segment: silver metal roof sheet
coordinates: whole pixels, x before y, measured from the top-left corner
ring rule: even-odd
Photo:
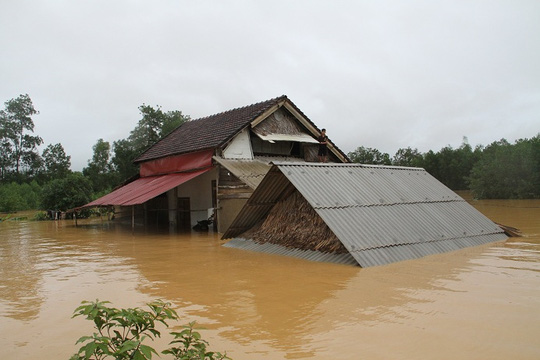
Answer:
[[[240,238],[236,238],[222,245],[225,247],[240,249],[271,254],[295,257],[311,261],[324,262],[330,262],[340,264],[355,265],[358,263],[350,253],[336,254],[331,254],[308,250],[302,250],[269,243],[261,244],[254,242],[253,240]]]
[[[352,164],[333,164],[274,162],[275,166],[271,169],[223,237],[228,238],[238,236],[264,218],[287,189],[296,188],[310,204],[362,267],[387,264],[392,262],[416,258],[432,254],[456,250],[465,247],[503,240],[507,238],[502,229],[478,211],[459,196],[422,169],[414,168]]]
[[[256,159],[252,160],[226,159],[216,156],[213,157],[213,158],[251,188],[255,190],[271,167],[271,165],[266,161]]]

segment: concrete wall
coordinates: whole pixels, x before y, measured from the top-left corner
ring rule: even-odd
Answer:
[[[223,233],[227,230],[242,208],[247,201],[247,199],[222,199],[219,201],[218,220],[218,232]]]
[[[192,226],[197,224],[197,221],[208,219],[208,209],[212,207],[212,181],[217,179],[217,171],[215,168],[177,187],[177,193],[179,198],[190,198],[191,214],[191,222]]]

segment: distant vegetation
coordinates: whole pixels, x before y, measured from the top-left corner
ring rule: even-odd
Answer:
[[[114,141],[112,145],[102,139],[98,139],[93,147],[93,155],[88,164],[80,173],[71,171],[71,157],[66,154],[61,144],[49,144],[40,155],[38,147],[44,143],[41,137],[34,135],[34,123],[32,117],[37,113],[29,96],[25,94],[5,102],[5,109],[0,111],[0,212],[12,212],[30,209],[57,210],[65,211],[85,204],[107,193],[124,181],[138,174],[138,169],[133,163],[135,158],[161,138],[190,118],[179,111],[164,112],[159,106],[155,107],[143,104],[139,108],[141,118],[127,138]]]
[[[461,146],[455,150],[449,146],[443,148],[436,153],[430,150],[426,153],[420,153],[417,149],[407,148],[398,150],[393,158],[375,149],[360,147],[347,155],[354,162],[369,164],[422,167],[440,181],[453,190],[471,190],[475,198],[488,199],[511,199],[540,198],[540,133],[530,139],[521,139],[512,144],[504,139],[492,143],[485,147],[479,145],[473,150],[465,138]]]
[[[82,172],[71,172],[71,158],[60,143],[47,145],[40,155],[38,149],[43,143],[43,139],[34,134],[33,116],[38,114],[29,96],[25,94],[5,102],[5,108],[0,111],[0,212],[13,212],[29,209],[66,210],[80,206],[107,193],[124,181],[136,175],[139,169],[132,162],[145,150],[161,138],[190,118],[179,111],[164,112],[159,106],[154,107],[143,104],[139,108],[141,118],[128,137],[110,143],[99,138],[93,147],[93,155]],[[421,153],[413,147],[399,149],[393,157],[376,149],[361,146],[347,155],[355,163],[418,167],[422,167],[452,190],[471,190],[476,198],[540,198],[540,133],[529,139],[521,139],[512,144],[503,139],[484,146],[471,147],[465,139],[458,149],[447,146],[436,152]]]

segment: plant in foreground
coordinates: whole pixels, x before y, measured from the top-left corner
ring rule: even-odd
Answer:
[[[95,302],[84,301],[74,312],[73,317],[85,316],[87,320],[93,321],[96,331],[90,336],[83,336],[76,343],[85,343],[70,360],[103,360],[107,359],[126,360],[145,360],[152,359],[153,354],[158,355],[154,348],[142,343],[147,339],[152,340],[162,334],[156,329],[156,325],[160,323],[168,327],[167,320],[178,320],[178,314],[170,308],[170,304],[159,300],[147,304],[149,311],[138,308],[119,309],[108,306],[109,302],[96,300]],[[176,344],[161,353],[173,355],[175,360],[221,360],[230,359],[224,354],[216,352],[210,352],[205,349],[209,342],[202,339],[200,334],[193,329],[195,324],[193,321],[180,332],[171,332],[175,339],[169,345]]]

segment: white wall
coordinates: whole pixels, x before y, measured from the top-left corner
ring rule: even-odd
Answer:
[[[197,221],[208,219],[207,209],[212,207],[212,180],[216,180],[218,172],[216,168],[215,168],[179,186],[178,187],[178,197],[181,198],[190,197],[191,215],[191,226],[197,224]]]
[[[248,127],[235,136],[231,142],[226,147],[223,152],[223,157],[227,159],[246,159],[253,160],[253,152],[251,146],[250,136]]]

